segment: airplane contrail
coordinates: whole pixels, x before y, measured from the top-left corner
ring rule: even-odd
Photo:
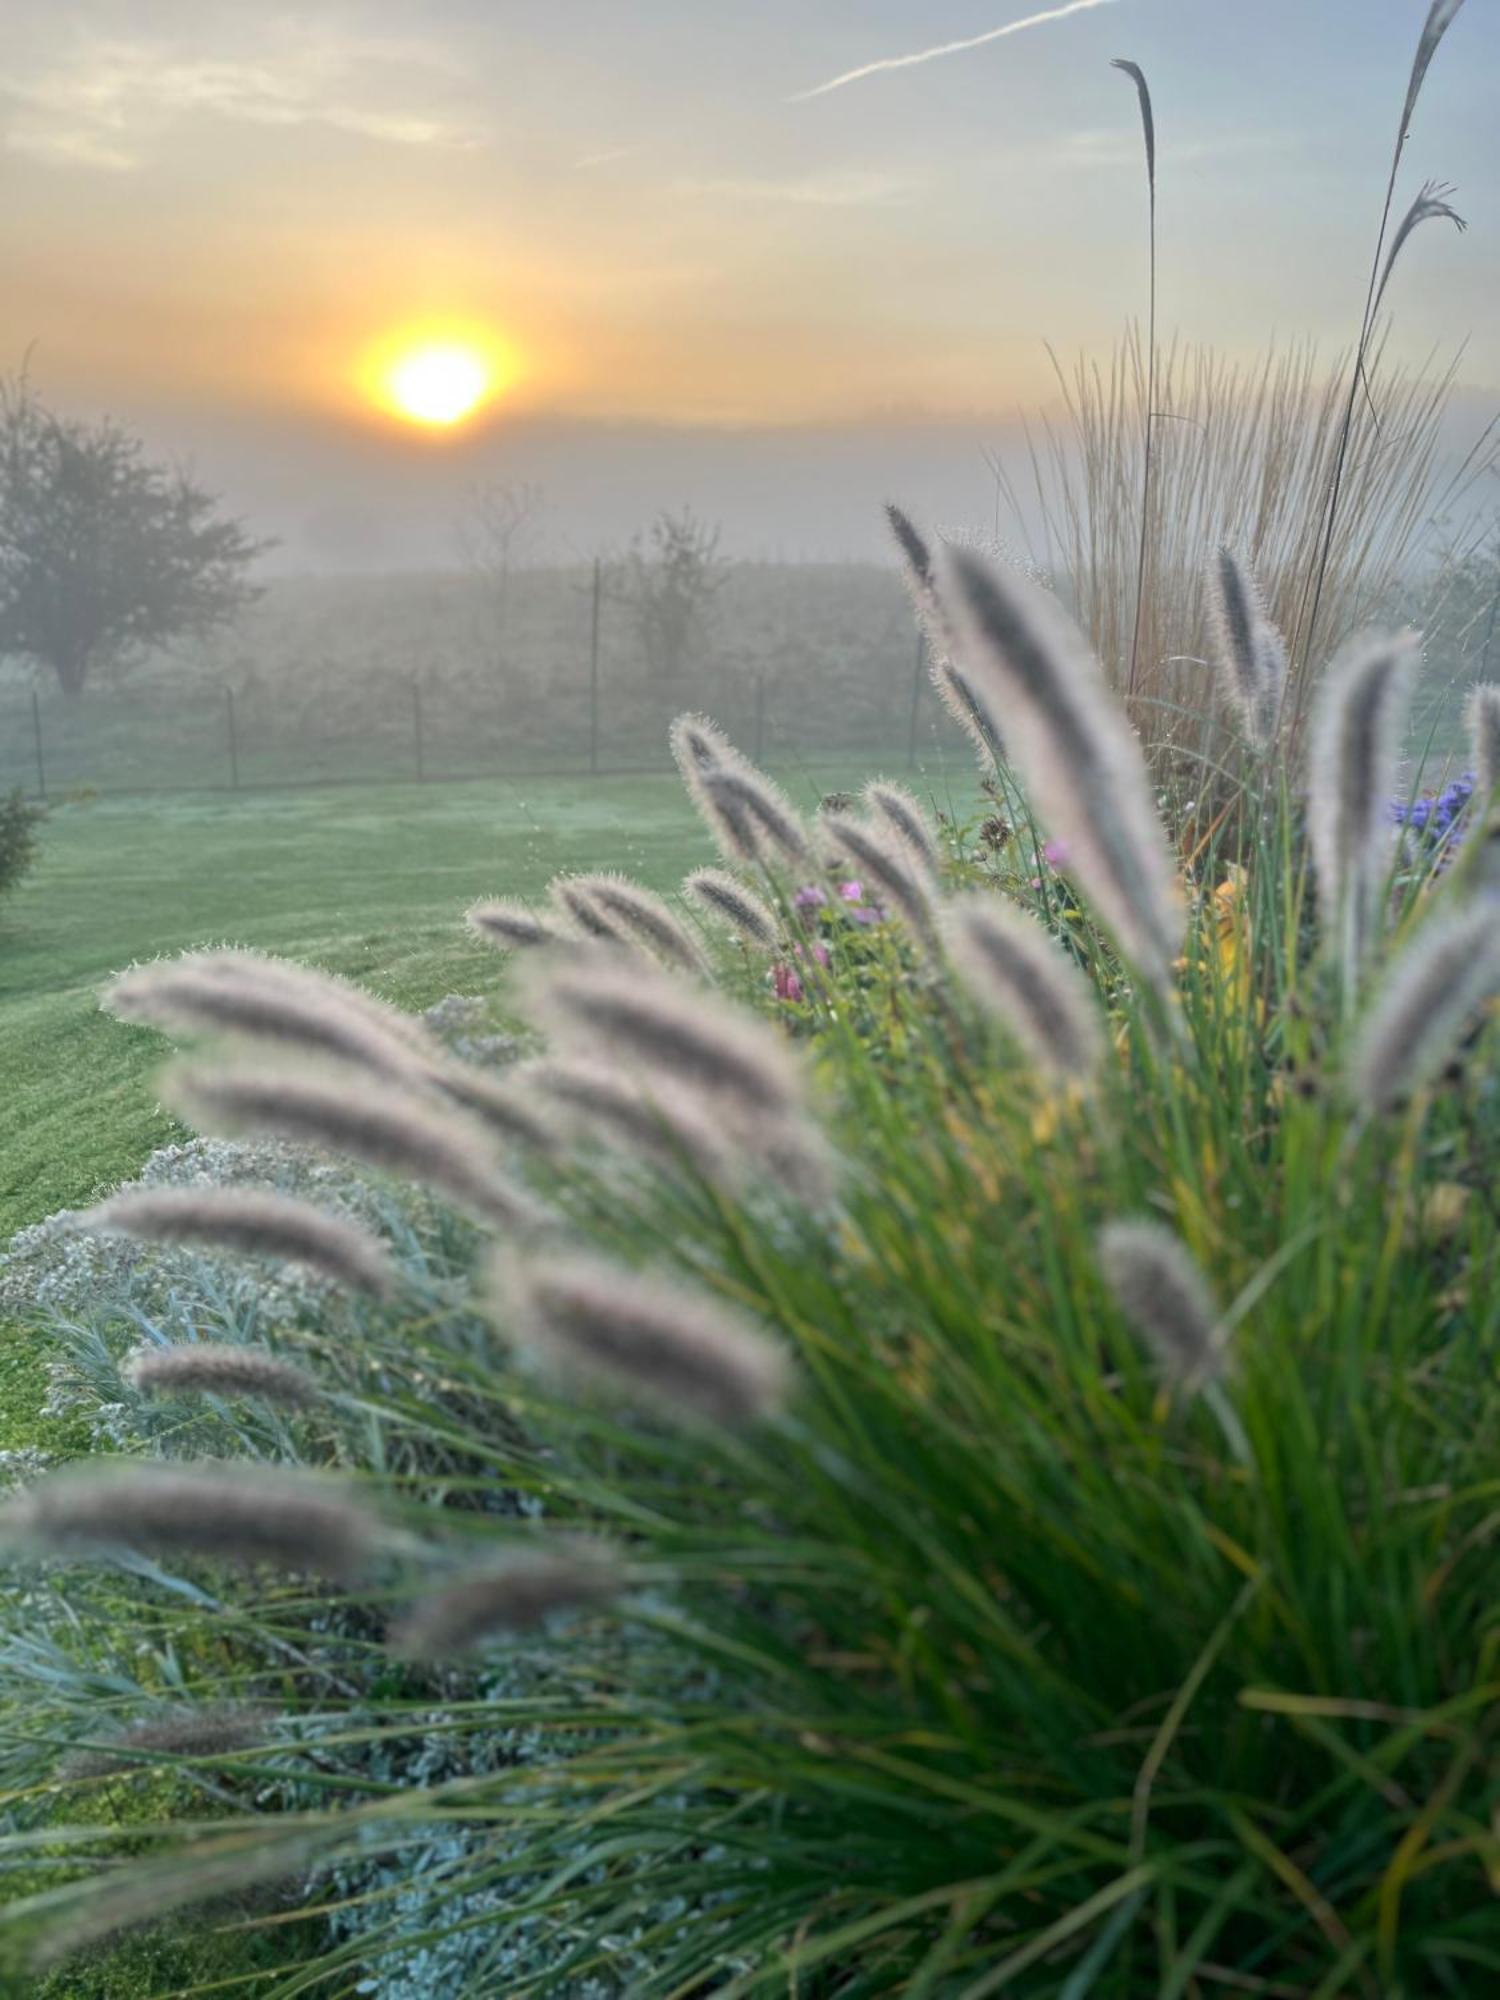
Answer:
[[[873,75],[921,65],[940,58],[978,48],[1028,29],[1104,5],[1113,4],[1113,0],[1065,0],[1065,4],[1059,5],[966,39],[956,40],[904,55],[877,60],[841,74],[813,88],[794,94],[787,102],[801,102],[817,98]]]

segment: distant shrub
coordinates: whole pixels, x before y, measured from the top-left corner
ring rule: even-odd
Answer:
[[[45,807],[32,803],[17,789],[0,799],[0,897],[12,889],[34,863],[39,849],[38,829],[45,815]]]

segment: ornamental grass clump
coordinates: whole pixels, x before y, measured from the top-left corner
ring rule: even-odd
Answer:
[[[839,853],[795,872],[767,833],[722,843],[695,975],[604,939],[544,943],[504,966],[505,998],[546,1050],[496,1080],[547,1127],[547,1147],[514,1146],[500,1200],[490,1134],[442,1104],[429,1075],[397,1083],[346,1059],[304,1078],[262,1044],[193,1058],[185,1102],[418,1182],[446,1261],[360,1319],[294,1327],[296,1357],[341,1392],[241,1437],[276,1467],[143,1458],[126,1473],[58,1473],[8,1503],[13,1551],[129,1562],[153,1659],[190,1660],[203,1703],[273,1699],[306,1758],[295,1788],[234,1789],[235,1836],[248,1856],[442,1853],[419,1936],[511,1947],[523,1918],[546,1947],[536,1992],[742,1995],[1106,1996],[1467,1994],[1500,1979],[1494,1719],[1500,1230],[1489,1194],[1500,1158],[1494,911],[1465,867],[1406,866],[1383,808],[1408,641],[1371,638],[1325,687],[1315,741],[1226,765],[1214,813],[1151,788],[1122,707],[1060,608],[1027,580],[961,551],[938,564],[958,667],[1005,711],[1009,756],[952,803],[930,856],[878,804],[819,815]],[[55,1880],[19,1919],[98,1938],[92,1884],[44,1823],[9,1837]],[[297,1982],[351,1990],[400,1925],[370,1897],[359,1926],[315,1933]],[[714,769],[758,781],[711,723],[685,718],[675,740],[693,789]],[[411,1730],[413,1711],[440,1712],[447,1764],[358,1761]],[[136,1823],[87,1830],[88,1854],[122,1853],[119,1883],[159,1881]],[[300,1436],[344,1478],[304,1496]],[[1242,669],[1262,661],[1248,592],[1234,618]],[[190,1869],[197,1823],[151,1830]],[[515,1205],[546,1211],[546,1238],[513,1242]],[[89,1666],[81,1613],[54,1636]],[[26,1685],[57,1702],[50,1654]],[[1015,827],[990,838],[998,788]],[[0,1679],[33,1658],[0,1645]]]

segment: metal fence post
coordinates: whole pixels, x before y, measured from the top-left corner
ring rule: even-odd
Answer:
[[[230,769],[231,789],[237,791],[239,787],[239,774],[235,701],[233,688],[225,686],[227,745]]]
[[[598,774],[599,755],[600,637],[602,579],[601,559],[596,555],[593,565],[590,644],[589,768],[591,777]]]
[[[39,696],[37,689],[33,686],[31,696],[35,756],[37,775],[38,795],[45,801],[47,795]]]
[[[755,747],[754,756],[757,764],[764,762],[765,740],[765,676],[763,672],[756,675],[755,684],[755,723],[754,727]]]
[[[412,688],[414,757],[416,779],[420,784],[425,778],[422,691],[420,681],[413,679]]]
[[[919,632],[917,639],[909,716],[907,770],[915,770],[917,761],[918,723],[923,684],[926,653],[925,636]]]

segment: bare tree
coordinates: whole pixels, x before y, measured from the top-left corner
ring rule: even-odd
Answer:
[[[468,514],[460,526],[459,543],[465,560],[486,586],[498,660],[504,661],[509,625],[512,572],[527,553],[545,506],[545,491],[539,484],[492,481],[475,484],[468,497]]]
[[[247,580],[248,565],[269,545],[252,539],[239,522],[219,514],[217,499],[182,470],[149,462],[142,442],[108,419],[91,422],[54,415],[39,402],[24,378],[0,385],[0,654],[26,658],[54,670],[65,695],[76,698],[96,669],[123,666],[148,648],[207,631],[231,618],[259,593]]]
[[[700,521],[688,507],[677,514],[663,510],[644,537],[637,535],[627,555],[622,595],[632,611],[652,679],[668,681],[679,679],[691,653],[706,644],[712,604],[727,577],[727,565],[719,554],[720,527]]]

